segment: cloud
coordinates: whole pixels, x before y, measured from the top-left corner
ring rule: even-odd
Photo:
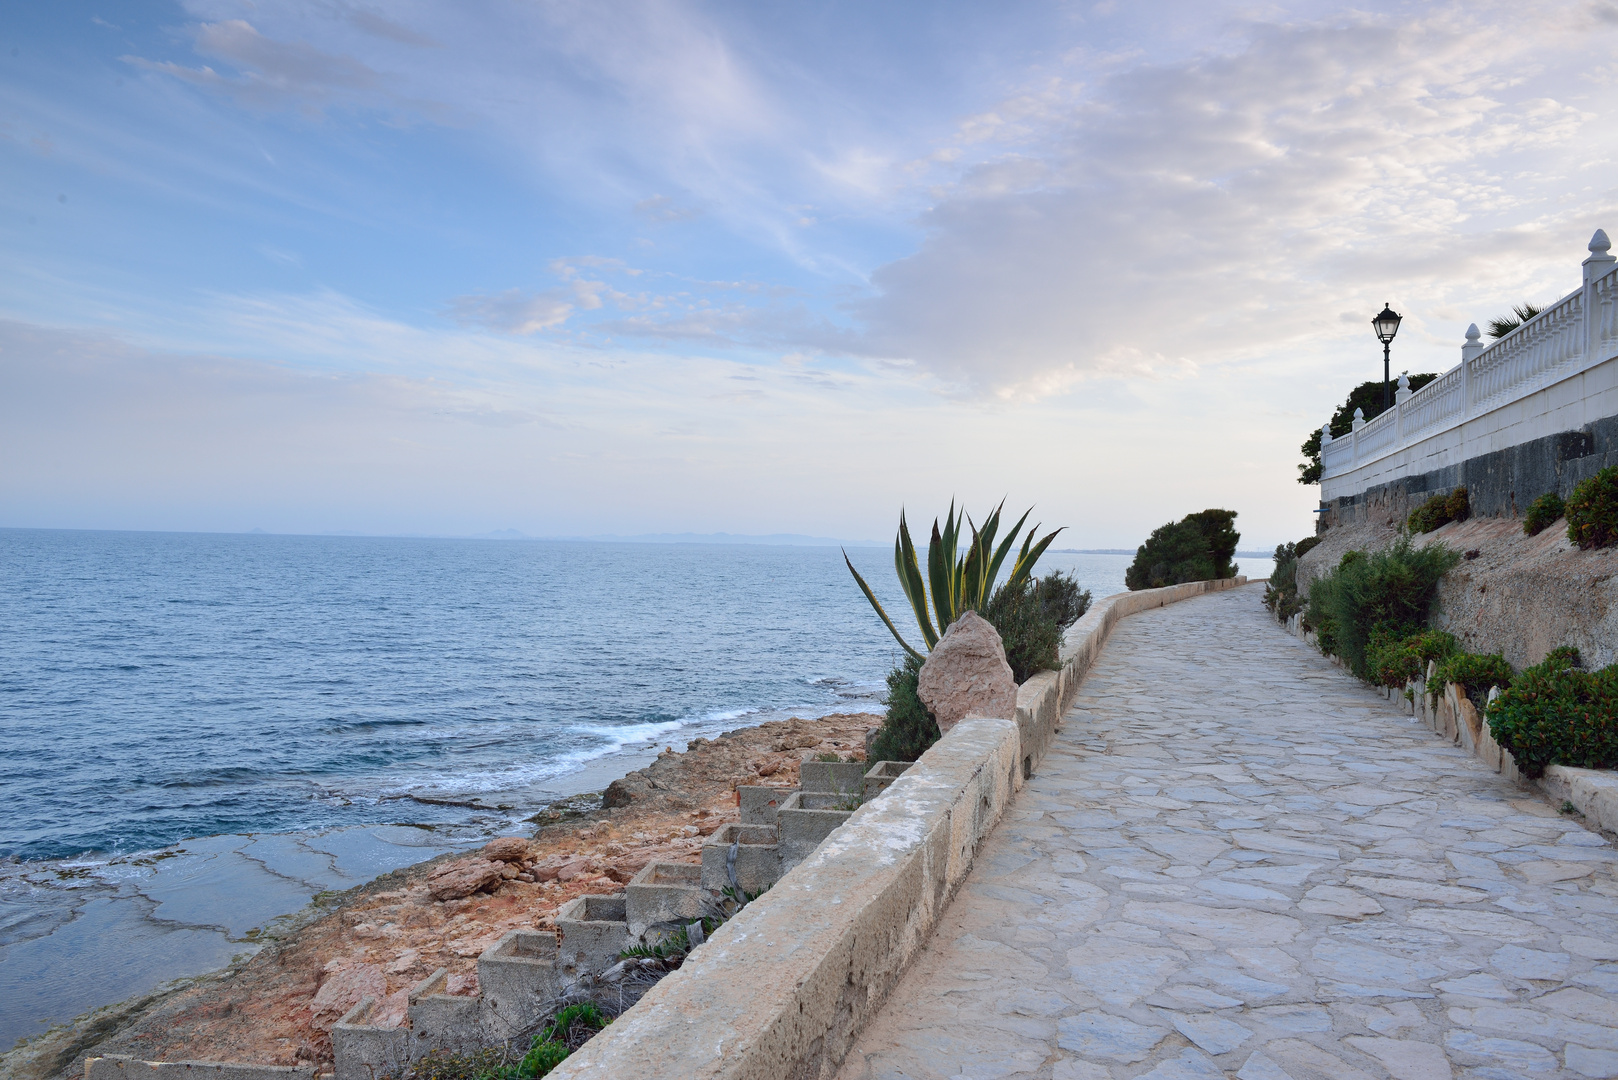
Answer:
[[[376,71],[352,56],[327,54],[306,42],[288,42],[266,37],[245,20],[235,19],[203,24],[194,28],[194,46],[197,54],[226,62],[240,73],[234,76],[222,74],[210,66],[191,68],[172,62],[127,56],[122,59],[141,68],[161,72],[205,89],[228,94],[245,104],[263,108],[297,105],[312,112],[339,97],[377,99],[382,80]]]
[[[1261,351],[1277,352],[1342,333],[1328,328],[1347,299],[1363,306],[1397,294],[1431,308],[1457,289],[1477,293],[1480,277],[1543,269],[1551,255],[1566,278],[1566,241],[1618,209],[1612,188],[1567,201],[1568,178],[1583,158],[1612,153],[1614,132],[1537,71],[1550,57],[1580,45],[1570,20],[1549,15],[1533,34],[1441,13],[1395,27],[1370,15],[1335,17],[1330,22],[1247,25],[1239,43],[1178,62],[1132,62],[1088,84],[1050,82],[963,122],[952,147],[972,150],[973,161],[920,218],[926,235],[917,252],[878,268],[871,277],[877,295],[857,304],[868,353],[910,357],[947,379],[1013,396],[1055,393],[1094,376],[1160,377]]]
[[[443,48],[442,44],[429,36],[421,34],[371,11],[355,9],[349,12],[348,19],[353,25],[374,36],[400,44],[426,48]]]
[[[664,224],[695,219],[701,215],[701,211],[689,206],[681,206],[668,196],[659,194],[641,200],[635,203],[633,209],[636,214],[653,222]]]
[[[563,325],[578,308],[581,295],[593,300],[599,307],[599,298],[593,293],[583,292],[576,286],[570,289],[555,289],[538,292],[526,292],[515,288],[493,295],[470,295],[458,297],[450,302],[450,315],[464,325],[473,325],[508,334],[528,335]]]

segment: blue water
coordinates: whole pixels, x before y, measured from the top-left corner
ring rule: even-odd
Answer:
[[[0,1048],[95,1007],[212,969],[254,946],[252,932],[298,910],[318,891],[347,889],[395,867],[483,843],[566,790],[598,786],[666,744],[780,717],[878,709],[883,678],[900,653],[856,589],[836,549],[0,530]],[[1097,598],[1121,590],[1127,556],[1050,553],[1039,569],[1069,569]],[[909,622],[893,581],[891,548],[849,551],[902,626]]]
[[[0,541],[0,854],[35,858],[148,849],[191,836],[305,829],[380,821],[442,821],[469,811],[418,799],[519,805],[536,785],[625,745],[687,727],[731,726],[758,710],[814,712],[869,708],[893,648],[855,590],[836,550],[820,549],[6,530]]]
[[[0,854],[35,859],[148,850],[200,835],[308,830],[378,822],[451,823],[493,806],[519,814],[546,800],[547,784],[591,760],[648,740],[671,741],[785,715],[872,710],[898,650],[856,590],[836,548],[0,530]],[[1099,596],[1120,590],[1126,556],[1051,555],[1045,562],[1072,570]],[[889,550],[850,549],[858,566],[900,618]]]

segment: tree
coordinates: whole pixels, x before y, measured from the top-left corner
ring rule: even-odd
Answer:
[[[1137,551],[1133,564],[1126,570],[1126,586],[1131,590],[1154,588],[1186,582],[1234,577],[1236,569],[1233,559],[1240,535],[1232,525],[1238,512],[1219,509],[1209,509],[1157,528]]]
[[[1509,334],[1539,314],[1544,308],[1527,302],[1513,306],[1513,314],[1497,317],[1489,321],[1489,337],[1497,340]]]
[[[1369,421],[1382,412],[1383,381],[1379,380],[1366,381],[1353,389],[1343,405],[1336,410],[1330,421],[1330,430],[1334,439],[1351,433],[1353,429],[1353,415],[1356,408],[1362,410],[1364,419]],[[1307,461],[1299,466],[1299,484],[1316,484],[1320,482],[1322,469],[1320,457],[1321,445],[1321,432],[1317,427],[1300,448]],[[1434,372],[1408,376],[1410,390],[1416,391],[1439,377]]]

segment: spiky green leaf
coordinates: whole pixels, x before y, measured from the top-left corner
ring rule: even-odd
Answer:
[[[910,655],[925,662],[925,657],[907,643],[897,629],[868,585],[849,560],[845,550],[843,552],[848,568],[871,605],[897,641]]]

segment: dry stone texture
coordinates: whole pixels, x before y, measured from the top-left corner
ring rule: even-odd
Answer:
[[[474,857],[445,863],[429,878],[429,894],[432,899],[439,901],[463,898],[484,889],[497,885],[502,879],[503,864],[485,859]]]
[[[1257,585],[1191,600],[1123,620],[1084,685],[1046,759],[990,839],[935,936],[843,1064],[840,1080],[900,1079],[1177,1080],[1540,1080],[1618,1077],[1618,855],[1607,841],[1454,747],[1268,621]]]
[[[1015,716],[1017,688],[998,633],[990,623],[969,610],[951,624],[922,667],[918,681],[918,696],[933,715],[941,731],[947,732],[958,722],[969,717],[1011,719]]]

